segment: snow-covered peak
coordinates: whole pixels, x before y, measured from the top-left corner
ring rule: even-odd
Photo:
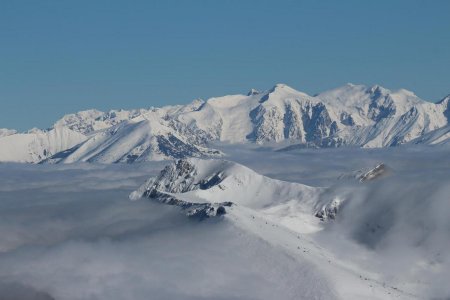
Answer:
[[[202,99],[194,99],[190,104],[189,106],[192,107],[193,110],[198,110],[203,104],[204,106],[205,101]]]
[[[450,94],[448,95],[436,103],[439,104],[445,104],[443,103],[448,104],[450,101]]]
[[[373,100],[381,97],[385,97],[392,93],[391,91],[379,85],[367,86],[359,84],[348,83],[344,85],[318,94],[317,93],[316,97],[330,104],[336,104],[343,105],[348,107],[353,106],[360,106]]]
[[[118,109],[120,110],[111,110],[107,112],[92,109],[66,115],[55,123],[54,127],[63,126],[75,131],[88,135],[100,130],[103,130],[127,120],[129,120],[153,110],[142,109],[128,110]]]
[[[200,110],[205,104],[207,102],[202,99],[194,99],[192,102],[186,105],[165,106],[159,109],[155,109],[155,112],[159,113],[162,116],[166,117],[166,118],[171,116],[172,115],[186,114],[192,112]]]
[[[276,102],[283,101],[286,99],[298,99],[311,98],[310,96],[305,93],[299,91],[287,85],[282,83],[278,83],[273,87],[266,93],[261,97],[260,102]]]
[[[402,88],[398,90],[397,89],[396,93],[402,94],[409,97],[414,97],[418,98],[418,96],[412,91]]]
[[[272,93],[283,93],[287,94],[304,96],[305,95],[309,97],[306,93],[299,91],[291,87],[286,84],[282,83],[277,83],[272,89]]]
[[[404,106],[406,110],[407,109],[410,109],[412,106],[417,105],[427,104],[429,103],[425,101],[420,98],[411,91],[404,89],[400,89],[389,93],[390,97],[394,100],[397,106]]]
[[[440,107],[444,114],[449,124],[450,124],[450,95],[449,95],[445,97],[437,103],[435,104]]]
[[[90,132],[95,130],[95,121],[106,113],[95,109],[90,110],[86,110],[75,113],[64,115],[59,121],[55,122],[54,127],[64,126],[81,133],[86,134]]]
[[[398,102],[404,101],[405,102],[411,101],[416,103],[424,101],[419,98],[411,91],[405,89],[401,89],[394,91],[392,91],[379,85],[368,86],[356,84],[348,83],[346,85],[320,93],[316,97],[330,104],[336,103],[347,106],[361,106],[372,101],[376,101],[378,99],[391,96]]]
[[[17,133],[17,131],[16,130],[4,128],[0,128],[0,137],[2,137],[12,135]]]
[[[260,94],[261,93],[257,90],[252,88],[247,94],[247,96],[252,96]]]
[[[367,99],[367,95],[370,89],[367,86],[348,83],[346,85],[329,90],[318,94],[315,97],[323,101],[328,104],[333,105],[340,105],[346,107],[359,105]]]
[[[367,92],[370,94],[382,96],[380,95],[386,95],[390,93],[391,91],[377,84],[375,84],[367,89]]]
[[[131,199],[135,200],[142,196],[155,199],[164,203],[185,207],[187,203],[204,204],[231,203],[258,210],[269,215],[286,221],[299,216],[304,215],[306,219],[310,218],[314,223],[314,209],[318,196],[324,191],[320,188],[311,187],[301,184],[276,180],[259,174],[244,166],[234,162],[223,160],[190,159],[179,160],[165,167],[158,176],[150,178],[144,185],[130,195]]]
[[[40,134],[45,133],[45,130],[40,129],[35,127],[34,127],[30,129],[25,133],[30,134]]]

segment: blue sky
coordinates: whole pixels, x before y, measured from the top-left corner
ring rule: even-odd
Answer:
[[[188,102],[194,99],[234,93],[244,93],[251,88],[267,89],[279,82],[287,83],[297,89],[312,94],[350,82],[370,85],[379,84],[391,89],[404,88],[411,90],[424,99],[436,101],[450,93],[450,1],[394,1],[199,1],[70,1],[66,0],[42,1],[1,0],[0,5],[0,126],[24,130],[34,126],[46,128],[64,114],[90,108],[105,110],[116,108],[136,108]]]

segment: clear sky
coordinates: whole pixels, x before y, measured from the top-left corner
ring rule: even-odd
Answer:
[[[0,0],[0,127],[14,128],[24,130],[34,126],[46,128],[64,114],[90,108],[105,110],[116,108],[137,108],[189,102],[193,99],[236,93],[244,93],[251,88],[268,89],[276,83],[282,82],[302,91],[312,94],[350,82],[369,85],[379,84],[391,89],[404,88],[411,90],[424,99],[436,101],[450,93],[450,1],[443,0],[331,1],[224,1],[167,1],[62,0],[46,1]]]

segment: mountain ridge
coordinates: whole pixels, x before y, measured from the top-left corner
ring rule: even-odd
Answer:
[[[37,162],[48,159],[62,151],[78,146],[75,151],[82,161],[113,162],[124,162],[182,158],[176,151],[176,144],[183,144],[192,149],[180,155],[203,157],[219,154],[213,149],[207,149],[210,142],[218,141],[228,143],[254,143],[259,144],[284,142],[315,147],[334,147],[351,146],[373,148],[395,146],[408,143],[413,140],[420,141],[420,137],[448,125],[450,117],[449,96],[436,103],[427,102],[416,96],[413,92],[403,89],[392,91],[378,85],[370,86],[349,84],[311,96],[281,83],[262,93],[253,89],[248,93],[209,98],[205,100],[197,99],[186,105],[175,105],[144,109],[100,111],[93,109],[66,115],[55,122],[54,126],[47,131],[27,133],[35,136],[29,139],[29,143],[37,139],[37,135],[45,135],[56,128],[65,128],[78,137],[78,144],[66,143],[68,148],[64,149],[43,143],[41,149],[31,149],[32,154],[6,155],[0,150],[0,161]],[[105,160],[89,157],[88,147],[80,144],[94,144],[106,136],[123,130],[123,124],[131,124],[145,120],[152,124],[147,131],[141,130],[140,142],[128,145],[122,149],[118,145],[114,146],[119,153],[106,152],[97,154],[104,157],[109,156],[118,158]],[[9,131],[8,135],[0,137],[0,146],[14,148],[25,147],[18,134]],[[164,128],[162,135],[151,133],[154,126]],[[154,155],[165,146],[169,144],[169,149],[165,155]],[[75,162],[75,159],[49,159],[54,162]],[[137,148],[154,143],[147,152]],[[129,160],[122,158],[136,155],[137,152],[139,157]],[[156,136],[162,136],[161,141],[154,141]],[[121,138],[126,139],[127,134],[123,133]],[[97,148],[107,148],[106,144]],[[53,142],[62,145],[63,141]],[[112,142],[105,138],[105,143]],[[84,148],[87,152],[81,153]]]

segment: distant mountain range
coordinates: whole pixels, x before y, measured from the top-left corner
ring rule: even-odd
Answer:
[[[292,147],[332,147],[353,146],[371,148],[395,146],[407,143],[416,144],[445,144],[450,140],[449,125],[450,115],[449,96],[436,103],[424,101],[410,91],[405,90],[391,91],[380,86],[368,86],[349,84],[311,97],[284,84],[277,84],[268,91],[260,92],[253,89],[247,94],[232,95],[201,100],[194,100],[191,104],[132,110],[112,110],[108,112],[89,110],[67,115],[58,121],[48,130],[33,129],[25,133],[19,133],[14,130],[0,129],[0,161],[7,162],[51,163],[96,162],[105,163],[146,161],[190,157],[217,157],[223,155],[220,151],[210,148],[210,142],[269,144],[276,143],[288,144]]]

